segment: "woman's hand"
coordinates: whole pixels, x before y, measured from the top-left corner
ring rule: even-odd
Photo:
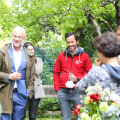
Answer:
[[[95,59],[95,66],[101,66],[102,64],[102,62],[100,58],[96,58],[98,59]]]

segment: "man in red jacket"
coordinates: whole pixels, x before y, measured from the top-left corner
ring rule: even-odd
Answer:
[[[59,54],[54,67],[53,74],[54,84],[54,88],[57,93],[57,96],[60,103],[62,118],[62,120],[70,120],[71,118],[71,102],[72,102],[74,106],[81,103],[80,98],[80,96],[72,85],[68,86],[66,83],[71,80],[73,79],[77,79],[77,81],[78,81],[87,74],[92,67],[92,65],[89,56],[84,52],[83,48],[77,46],[79,42],[79,36],[76,34],[72,32],[68,32],[70,33],[66,33],[65,38],[67,46],[66,50],[62,52]]]

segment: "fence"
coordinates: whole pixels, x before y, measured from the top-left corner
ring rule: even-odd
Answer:
[[[46,49],[38,47],[35,47],[35,56],[38,57],[42,58],[44,64],[43,66],[43,70],[41,75],[41,79],[42,79],[45,92],[46,95],[56,95],[56,92],[54,91],[53,78],[53,70],[55,63],[56,60],[59,53],[65,50],[63,49]],[[87,50],[84,52],[88,53],[88,54],[90,57],[92,62],[93,62],[95,54],[93,53],[96,51],[91,50]]]

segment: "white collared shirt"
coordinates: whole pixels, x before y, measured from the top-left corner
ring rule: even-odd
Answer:
[[[22,46],[21,49],[18,51],[16,51],[13,46],[13,45],[12,43],[13,54],[15,67],[16,72],[17,72],[19,67],[21,63],[22,51]],[[15,80],[14,88],[17,88],[17,84]]]

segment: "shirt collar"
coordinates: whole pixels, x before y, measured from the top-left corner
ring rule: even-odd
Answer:
[[[13,46],[13,42],[12,45],[12,50],[16,51]],[[19,51],[22,51],[22,44],[21,47]]]

